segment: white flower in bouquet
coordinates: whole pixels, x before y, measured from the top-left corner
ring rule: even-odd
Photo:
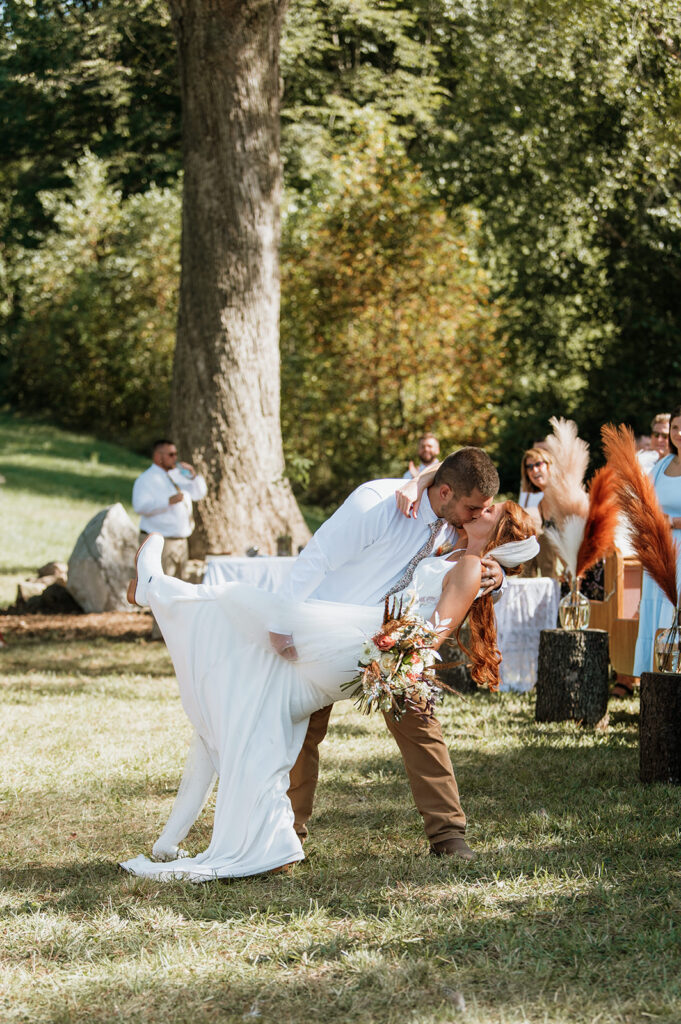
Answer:
[[[357,698],[356,705],[366,713],[376,710],[391,712],[397,720],[411,707],[431,716],[436,701],[441,697],[442,688],[439,684],[433,667],[440,658],[432,645],[438,642],[449,621],[440,621],[436,615],[434,626],[418,615],[409,613],[414,602],[411,596],[405,613],[404,601],[394,602],[391,613],[387,605],[382,629],[364,645],[358,667],[358,675],[343,687],[356,686],[351,695]]]

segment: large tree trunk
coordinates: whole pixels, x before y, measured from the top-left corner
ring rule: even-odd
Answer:
[[[195,555],[207,550],[241,554],[253,544],[264,553],[275,553],[277,536],[291,535],[295,547],[310,537],[285,476],[279,412],[279,213],[281,186],[279,147],[279,41],[286,0],[169,0],[178,42],[183,110],[184,187],[180,302],[173,386],[172,430],[182,458],[193,462],[207,479],[208,497],[196,506]]]

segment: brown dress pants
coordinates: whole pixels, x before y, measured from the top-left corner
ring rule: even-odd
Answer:
[[[423,819],[426,835],[432,844],[464,835],[466,823],[448,750],[443,738],[440,724],[437,719],[409,711],[396,723],[391,715],[383,716],[400,749],[416,806]],[[290,787],[288,793],[294,811],[296,832],[303,840],[307,835],[307,822],[311,815],[318,777],[319,759],[318,748],[326,733],[333,704],[312,713],[303,746],[290,774]]]

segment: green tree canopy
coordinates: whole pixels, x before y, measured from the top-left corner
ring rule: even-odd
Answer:
[[[176,191],[153,186],[144,193],[126,198],[107,183],[107,166],[88,151],[71,170],[72,187],[38,195],[56,229],[48,232],[37,248],[24,250],[13,271],[21,280],[21,314],[15,327],[8,372],[12,391],[22,409],[48,411],[67,426],[95,428],[100,434],[126,439],[135,443],[146,442],[150,431],[167,422],[179,272],[180,199]]]
[[[455,222],[405,155],[399,139],[379,122],[333,163],[332,173],[322,189],[311,190],[304,202],[293,196],[284,221],[282,327],[283,418],[289,459],[311,459],[311,499],[324,505],[337,501],[368,476],[402,472],[415,451],[417,435],[427,429],[436,432],[445,444],[486,442],[505,383],[501,336],[497,329],[500,308],[490,300],[489,280],[478,255],[478,219],[473,211],[462,211]]]

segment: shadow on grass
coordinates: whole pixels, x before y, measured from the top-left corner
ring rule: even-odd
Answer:
[[[29,680],[18,678],[13,681],[13,675],[22,676],[28,673],[36,674],[47,673],[56,678],[54,684],[41,680],[36,684],[40,687],[45,687],[46,692],[57,692],[56,687],[62,685],[66,687],[65,692],[70,691],[67,682],[70,677],[74,686],[86,687],[88,680],[104,677],[112,677],[111,692],[114,693],[116,686],[127,688],[131,681],[130,677],[136,675],[157,678],[168,677],[174,679],[173,666],[157,665],[131,665],[123,679],[120,674],[120,660],[81,668],[56,663],[48,658],[32,658],[23,664],[20,659],[14,659],[11,665],[3,670],[3,691],[19,691],[23,688],[35,691],[35,685]]]
[[[233,1020],[256,1018],[295,1023],[316,1014],[322,1021],[408,1022],[441,1005],[447,1021],[447,987],[465,990],[466,999],[497,1020],[520,1008],[533,1020],[594,1021],[626,1000],[640,1011],[620,1020],[648,1019],[645,1008],[666,1001],[669,1008],[679,1000],[679,953],[676,935],[659,903],[640,901],[639,873],[629,875],[617,893],[608,893],[596,879],[579,891],[555,894],[549,909],[540,893],[521,898],[499,892],[493,906],[485,905],[479,889],[449,896],[449,905],[433,906],[426,876],[420,877],[425,904],[416,892],[386,891],[385,876],[353,894],[354,877],[337,865],[335,879],[318,879],[313,872],[244,880],[229,885],[157,885],[131,881],[121,889],[117,868],[95,860],[44,875],[43,889],[54,894],[70,883],[84,896],[97,884],[93,909],[109,905],[141,931],[137,949],[131,941],[124,960],[116,939],[103,936],[97,958],[100,969],[110,960],[128,970],[104,981],[92,972],[92,947],[78,958],[88,969],[86,975],[74,972],[79,964],[70,962],[68,1021]],[[248,926],[248,933],[235,932],[226,964],[216,950],[209,968],[198,946],[195,955],[197,971],[177,953],[177,966],[160,971],[153,957],[157,946],[168,961],[171,941],[181,940],[184,921]],[[172,913],[171,923],[154,927],[143,940],[140,913],[158,905]],[[32,953],[60,962],[60,951],[50,936],[32,941]],[[52,909],[36,894],[14,912],[28,915]],[[34,1008],[55,995],[42,989],[39,975],[27,996]],[[299,927],[322,909],[329,914],[312,938]],[[542,1007],[546,993],[553,1010],[544,1014]],[[56,903],[54,910],[72,909]]]
[[[468,981],[465,965],[451,964],[447,973],[441,965],[430,964],[424,951],[402,951],[398,963],[386,961],[379,953],[378,963],[356,967],[352,962],[353,942],[349,950],[339,949],[343,960],[334,960],[325,971],[314,970],[315,961],[299,961],[286,971],[261,960],[253,971],[237,974],[217,965],[206,975],[194,975],[183,969],[180,977],[164,974],[162,980],[148,967],[135,978],[116,980],[115,991],[97,979],[77,979],[68,996],[46,994],[51,1012],[57,1012],[59,1020],[92,1024],[121,1019],[134,1023],[169,1019],[179,1022],[236,1022],[255,1019],[282,1024],[296,1024],[313,1018],[330,1022],[402,1022],[458,1019],[460,1015],[451,1002],[452,983],[463,984],[478,1020],[528,1020],[523,1007],[537,998],[542,1004],[546,978],[533,978],[528,961],[500,970],[498,977],[482,985],[478,979]],[[640,981],[637,996],[630,1004],[633,1013],[643,1012],[644,1016],[610,1016],[622,1003],[608,984],[588,996],[588,1020],[647,1020],[646,1006],[659,1007],[663,1000],[658,989],[647,978]],[[555,999],[550,1016],[532,1017],[537,1020],[583,1021],[587,1018],[573,1014],[574,1005],[584,1002],[584,981],[574,964],[565,963],[564,976],[553,984],[561,999]],[[624,976],[623,953],[631,951],[616,944],[599,969],[588,972],[599,982],[609,970],[617,978]],[[488,957],[482,944],[470,959],[482,970]],[[326,956],[325,946],[309,951],[320,959]],[[671,1005],[668,1021],[678,1020]],[[523,983],[523,973],[531,976]]]
[[[43,681],[34,683],[0,683],[0,693],[10,703],[22,703],[22,698],[27,701],[29,697],[65,697],[86,695],[110,698],[118,698],[128,701],[140,700],[145,703],[162,702],[167,701],[167,692],[157,693],[141,692],[137,695],[134,679],[129,679],[124,690],[119,681],[109,683],[96,681],[92,677],[67,682],[47,683]],[[163,678],[163,673],[148,673],[154,678]],[[168,678],[169,687],[174,684],[174,678]],[[140,683],[145,683],[145,679],[140,677]],[[148,674],[139,673],[141,677]]]
[[[133,477],[113,471],[105,474],[88,474],[87,463],[84,463],[82,472],[35,467],[7,468],[4,473],[6,478],[5,491],[14,491],[29,492],[35,496],[39,495],[71,500],[78,502],[85,501],[102,502],[102,507],[118,502],[130,502]]]
[[[36,457],[51,457],[76,461],[80,463],[90,464],[93,453],[104,464],[124,465],[132,471],[141,471],[145,466],[145,459],[121,446],[101,441],[88,436],[66,431],[47,422],[37,422],[33,420],[25,420],[19,416],[0,414],[0,439],[5,457],[30,455]]]

